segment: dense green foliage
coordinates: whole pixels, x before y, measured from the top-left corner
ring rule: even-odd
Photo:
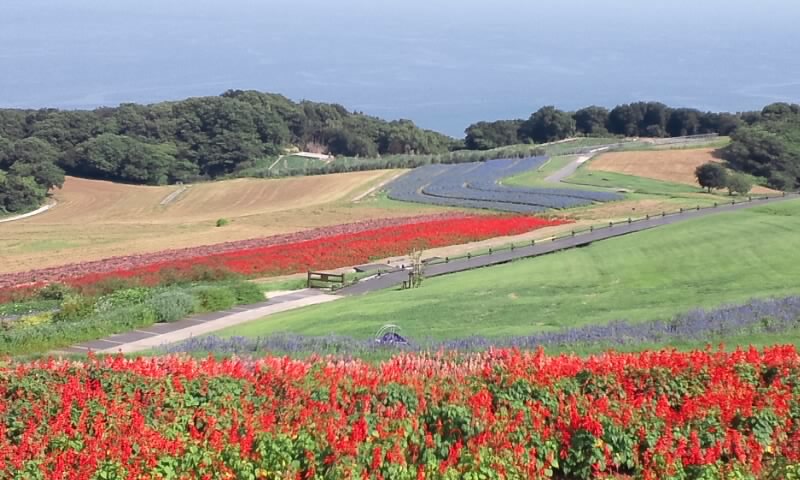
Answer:
[[[426,154],[443,153],[461,144],[446,136],[418,128],[409,120],[387,122],[374,117],[348,111],[340,105],[309,102],[294,102],[282,96],[252,91],[229,91],[218,97],[202,97],[150,105],[124,104],[114,108],[100,108],[92,111],[30,110],[0,109],[0,207],[8,211],[19,211],[39,204],[49,189],[62,184],[64,172],[71,175],[134,183],[155,184],[215,178],[253,167],[259,160],[279,155],[287,145],[326,150],[336,155],[367,156],[390,154]]]
[[[62,186],[64,179],[64,171],[56,165],[57,153],[55,149],[45,141],[37,138],[29,138],[12,141],[4,138],[0,131],[0,212],[16,212],[33,208],[41,204],[50,188]]]
[[[733,136],[734,142],[725,152],[731,167],[767,179],[773,187],[788,188],[797,185],[800,130],[796,105],[773,104],[761,111],[730,114],[669,107],[659,102],[639,102],[617,106],[610,110],[595,105],[569,113],[548,105],[533,113],[527,120],[503,120],[469,125],[463,143],[436,132],[420,129],[409,120],[386,121],[348,110],[340,105],[290,100],[280,95],[250,91],[231,90],[217,97],[201,97],[149,105],[128,104],[86,111],[0,109],[0,213],[21,211],[39,206],[51,188],[62,185],[64,174],[140,184],[161,184],[219,178],[232,175],[261,177],[330,173],[381,168],[412,167],[429,163],[450,163],[484,160],[507,154],[496,149],[509,145],[549,142],[577,135],[588,136],[617,135],[659,137],[714,133]],[[290,146],[313,151],[326,151],[338,157],[336,161],[273,169],[276,159]],[[509,153],[513,155],[540,153],[530,148]],[[495,151],[486,156],[474,151]]]
[[[700,186],[707,189],[710,193],[712,189],[717,189],[726,187],[728,183],[728,173],[724,166],[718,163],[710,162],[697,167],[695,171],[695,175]]]
[[[519,136],[519,130],[524,121],[521,120],[499,120],[501,121],[489,122],[481,121],[469,126],[466,130],[465,146],[469,149],[476,150],[488,150],[507,145],[511,145],[522,143]]]
[[[733,169],[745,172],[758,177],[766,178],[770,187],[787,190],[800,188],[800,105],[794,104],[776,103],[764,108],[758,120],[751,125],[739,128],[731,134],[732,143],[721,151],[722,156]]]
[[[553,106],[547,106],[540,109],[536,112],[526,121],[520,126],[519,135],[521,139],[537,143],[542,143],[555,141],[574,136],[576,132],[576,123],[571,114],[557,109]]]
[[[670,137],[716,133],[727,136],[740,125],[760,120],[762,116],[755,111],[738,114],[707,112],[686,108],[672,108],[657,102],[638,102],[617,106],[611,110],[598,106],[589,106],[573,112],[562,111],[552,106],[542,107],[527,120],[503,120],[492,122],[479,122],[467,127],[465,143],[468,148],[483,149],[523,142],[548,142],[563,139],[574,135],[595,136],[619,135],[633,137]],[[512,130],[517,125],[516,135]]]
[[[737,172],[729,174],[726,187],[731,195],[735,194],[746,195],[752,190],[754,183],[751,176]]]
[[[239,279],[228,279],[215,282],[174,284],[162,287],[150,288],[121,283],[118,288],[96,295],[81,293],[59,284],[53,284],[38,291],[37,297],[14,303],[0,305],[0,355],[37,353],[151,325],[156,322],[174,322],[195,313],[225,310],[235,305],[250,304],[261,302],[265,299],[263,291],[258,285]]]

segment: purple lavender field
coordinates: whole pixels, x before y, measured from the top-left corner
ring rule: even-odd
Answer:
[[[644,322],[615,321],[602,325],[593,325],[525,336],[491,338],[476,336],[440,341],[407,338],[405,343],[375,339],[357,339],[346,335],[310,336],[282,334],[253,338],[237,336],[223,338],[215,336],[198,337],[159,348],[160,353],[176,353],[180,352],[230,354],[283,353],[291,354],[308,353],[358,355],[387,351],[431,351],[446,350],[469,351],[483,350],[494,347],[527,349],[568,347],[573,348],[600,347],[609,349],[642,345],[669,345],[673,343],[718,343],[732,336],[783,333],[800,326],[800,296],[752,300],[744,304],[706,310],[700,309],[689,311],[672,319]]]

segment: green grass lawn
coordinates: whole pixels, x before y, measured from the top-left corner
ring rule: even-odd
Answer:
[[[544,181],[547,176],[551,175],[566,166],[577,158],[576,156],[567,155],[565,156],[556,156],[552,157],[538,169],[532,170],[510,177],[504,178],[501,183],[510,186],[535,187],[542,187],[553,188],[553,184]]]
[[[567,179],[567,183],[588,186],[601,187],[614,190],[623,189],[638,193],[665,195],[696,193],[702,193],[702,188],[694,186],[617,173],[602,171],[593,171],[586,168],[580,168],[572,176]]]
[[[473,335],[497,336],[518,335],[620,319],[639,321],[667,318],[697,307],[712,307],[760,297],[800,294],[800,251],[796,247],[800,232],[800,200],[791,201],[693,220],[598,243],[587,247],[510,264],[427,280],[419,290],[385,291],[285,313],[225,330],[220,334],[255,336],[284,332],[311,335],[342,334],[369,338],[384,324],[397,323],[410,338],[455,338]]]

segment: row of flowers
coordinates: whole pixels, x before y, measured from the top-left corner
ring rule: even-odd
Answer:
[[[431,248],[465,243],[494,237],[520,234],[544,227],[562,224],[563,220],[551,220],[529,216],[448,216],[450,217],[418,218],[414,221],[352,232],[334,234],[289,242],[279,242],[250,248],[226,249],[222,252],[191,256],[185,253],[150,263],[141,260],[125,263],[114,269],[107,269],[105,264],[95,262],[80,267],[55,271],[48,275],[33,275],[25,289],[32,290],[47,282],[59,281],[77,287],[86,287],[111,279],[132,279],[144,285],[153,285],[176,280],[194,280],[221,272],[255,276],[269,276],[298,273],[313,269],[332,269],[368,262],[374,259],[407,254],[414,248]],[[5,288],[6,296],[15,291],[19,291],[19,287]]]
[[[317,228],[293,233],[193,247],[165,250],[149,253],[112,257],[99,260],[68,264],[52,267],[12,273],[0,274],[0,288],[13,287],[19,285],[46,282],[62,282],[67,279],[80,277],[89,273],[99,274],[127,270],[168,261],[184,260],[225,253],[319,239],[344,234],[352,234],[390,227],[394,227],[411,224],[461,218],[466,215],[460,213],[438,214],[379,219]]]
[[[1,478],[88,479],[144,478],[401,479],[641,478],[646,479],[796,478],[800,453],[800,356],[793,346],[775,347],[766,350],[616,353],[587,358],[498,350],[464,356],[403,354],[381,364],[325,358],[303,360],[269,357],[257,360],[172,357],[137,359],[110,357],[73,362],[49,360],[0,364],[0,472]]]

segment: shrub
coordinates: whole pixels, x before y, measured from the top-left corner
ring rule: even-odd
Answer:
[[[216,227],[222,227],[228,224],[229,222],[228,220],[224,218],[221,218],[216,221]]]
[[[67,285],[60,283],[51,283],[41,288],[37,293],[38,297],[43,300],[62,300],[75,291]]]
[[[194,312],[197,308],[198,301],[195,297],[188,293],[180,291],[166,291],[152,297],[147,304],[153,311],[157,322],[173,322],[181,319]]]
[[[81,287],[81,292],[86,295],[95,296],[100,296],[109,294],[121,290],[136,288],[140,286],[139,280],[134,278],[129,278],[109,277],[98,281],[88,286]]]
[[[53,317],[53,322],[74,322],[90,316],[94,312],[95,304],[94,300],[81,295],[73,294],[65,298],[62,302],[58,311]]]
[[[709,162],[697,167],[695,171],[695,176],[700,186],[707,189],[710,194],[712,189],[719,189],[727,186],[728,178],[727,170],[721,164],[714,162]]]
[[[730,195],[736,194],[745,195],[751,191],[753,187],[753,181],[749,176],[739,173],[730,174],[727,180],[727,186]]]
[[[26,327],[49,323],[53,320],[54,314],[53,312],[44,312],[29,315],[22,317],[15,321],[12,325],[14,328],[21,327]]]
[[[136,288],[128,288],[116,291],[100,298],[97,302],[95,309],[98,312],[104,312],[119,308],[134,306],[143,304],[149,300],[153,294],[153,290],[141,287]]]
[[[191,290],[192,295],[196,298],[200,306],[203,311],[218,311],[225,310],[233,306],[236,302],[236,295],[232,289],[224,286],[198,286]]]
[[[193,266],[189,278],[193,281],[213,282],[232,279],[242,277],[238,274],[225,268],[199,264]]]
[[[228,286],[233,292],[235,296],[237,304],[250,304],[262,302],[265,300],[265,295],[259,286],[251,282],[243,281],[237,281],[229,284]]]
[[[110,334],[119,333],[151,325],[156,321],[155,311],[148,305],[141,304],[88,315],[75,321],[55,321],[48,323],[40,323],[19,328],[0,329],[0,355],[9,354],[14,355],[45,351],[103,337]]]

